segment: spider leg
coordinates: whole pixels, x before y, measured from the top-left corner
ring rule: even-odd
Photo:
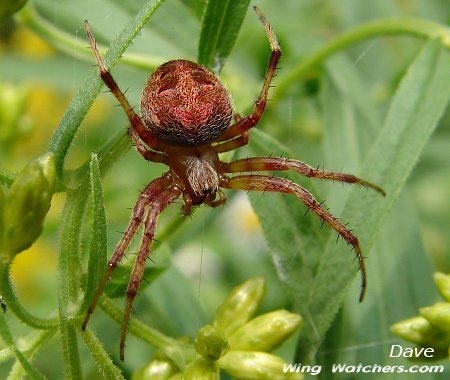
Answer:
[[[362,278],[361,283],[361,290],[359,299],[360,303],[364,297],[367,282],[364,258],[361,251],[357,237],[337,218],[332,215],[325,209],[321,205],[314,197],[314,196],[301,186],[295,183],[282,178],[262,175],[240,175],[223,181],[220,185],[222,188],[262,191],[269,191],[283,193],[291,193],[296,195],[304,204],[321,218],[323,222],[328,223],[346,242],[352,246],[355,252]]]
[[[140,195],[133,208],[132,215],[130,222],[107,265],[107,268],[96,290],[87,310],[82,326],[84,331],[93,312],[105,286],[114,270],[119,264],[132,238],[135,234],[142,221],[146,209],[152,201],[165,192],[169,187],[174,195],[179,194],[179,191],[177,187],[172,185],[172,178],[167,174],[164,176],[156,179],[149,184]]]
[[[144,141],[146,145],[153,149],[158,150],[160,145],[131,106],[123,93],[109,71],[106,67],[97,47],[96,41],[91,31],[88,21],[86,19],[85,24],[86,33],[91,47],[94,53],[97,64],[99,68],[101,78],[106,85],[117,99],[124,110],[131,124],[128,132],[138,151],[148,160],[159,162],[162,162],[166,155],[146,149],[140,142],[140,138]]]
[[[225,141],[216,145],[214,145],[214,148],[217,153],[221,153],[233,150],[243,146],[248,145],[247,144],[249,140],[249,136],[248,131],[246,131],[234,138],[227,141]]]
[[[255,157],[253,158],[249,158],[237,160],[229,163],[223,163],[223,169],[225,173],[249,172],[254,171],[280,171],[293,170],[298,173],[307,177],[319,178],[323,179],[356,184],[373,189],[385,196],[386,194],[384,190],[377,186],[367,181],[361,179],[353,175],[315,168],[312,167],[300,161],[285,158],[271,157]]]
[[[270,44],[271,54],[268,65],[266,70],[265,77],[262,88],[251,114],[239,120],[234,124],[223,134],[220,137],[217,141],[223,141],[228,140],[240,135],[257,125],[264,111],[267,101],[268,93],[272,79],[275,75],[276,67],[281,55],[281,50],[274,32],[266,18],[257,7],[254,7],[255,12],[257,13],[264,27]]]
[[[173,188],[164,189],[152,199],[152,201],[144,223],[144,231],[138,255],[132,270],[127,290],[127,300],[122,324],[120,344],[120,357],[123,362],[124,356],[125,341],[133,302],[139,289],[145,269],[146,262],[154,235],[157,219],[159,215],[172,201],[180,196],[181,192],[180,187],[171,187]]]

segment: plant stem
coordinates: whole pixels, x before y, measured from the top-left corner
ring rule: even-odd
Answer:
[[[192,346],[187,345],[163,334],[157,330],[151,328],[134,318],[131,318],[129,326],[129,332],[141,339],[147,342],[154,347],[162,351],[182,369],[192,358],[194,354]],[[109,298],[102,296],[99,301],[100,307],[113,319],[120,324],[122,321],[123,313]]]
[[[94,62],[94,58],[91,51],[87,46],[86,40],[74,37],[58,28],[39,15],[39,13],[29,4],[18,13],[17,17],[20,22],[57,49],[71,56],[87,61]],[[125,53],[121,61],[135,67],[148,71],[152,71],[165,60],[161,57],[133,53]],[[98,49],[103,56],[106,52],[107,48],[99,44]]]
[[[442,43],[446,48],[450,48],[450,29],[443,25],[433,22],[421,19],[403,18],[394,18],[373,21],[354,28],[331,41],[310,55],[285,74],[280,74],[275,87],[271,94],[272,100],[278,99],[284,95],[292,84],[304,78],[309,74],[316,69],[330,56],[355,44],[370,38],[377,37],[382,37],[390,35],[410,35],[422,38],[440,38]]]
[[[18,299],[14,292],[13,288],[9,274],[9,265],[4,265],[6,266],[2,266],[0,276],[0,291],[3,298],[8,307],[8,309],[12,311],[19,320],[31,327],[38,329],[50,329],[57,326],[58,321],[55,317],[48,319],[38,317],[32,314],[25,309]]]

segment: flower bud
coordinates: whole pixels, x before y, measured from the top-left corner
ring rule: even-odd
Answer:
[[[258,307],[265,292],[265,280],[261,277],[254,277],[237,287],[233,289],[218,309],[217,309],[213,324],[215,328],[228,334],[244,324],[252,317]]]
[[[194,344],[196,351],[206,359],[213,360],[217,360],[226,353],[229,351],[230,346],[224,334],[216,329],[212,325],[208,325],[203,327],[198,331]]]
[[[177,369],[172,362],[168,360],[160,359],[154,359],[149,364],[135,372],[132,377],[132,380],[167,380],[171,378],[177,371]]]
[[[450,335],[430,324],[428,320],[421,316],[418,316],[398,322],[391,326],[391,331],[395,334],[409,341],[423,346],[441,348],[447,348],[450,342]]]
[[[442,297],[447,301],[450,302],[450,275],[444,274],[445,273],[435,272],[433,276],[434,281],[437,288]]]
[[[278,347],[298,329],[301,324],[302,319],[299,315],[283,310],[277,310],[257,317],[251,320],[228,336],[228,340],[233,350],[244,350],[269,352]]]
[[[6,196],[3,212],[3,249],[4,255],[3,260],[8,261],[16,254],[28,248],[38,237],[41,233],[44,219],[50,207],[52,195],[53,195],[55,182],[55,174],[54,157],[53,153],[49,153],[29,163],[24,169],[23,169],[9,189]]]
[[[303,374],[299,373],[284,373],[284,369],[286,364],[282,359],[274,355],[262,352],[236,351],[231,351],[219,360],[219,364],[221,368],[231,375],[243,380],[250,380],[257,379],[261,380],[284,379],[303,379]]]
[[[219,366],[215,362],[206,360],[203,358],[199,358],[193,362],[188,365],[185,369],[183,373],[182,380],[220,380],[219,370]]]
[[[450,303],[440,302],[432,306],[420,308],[420,315],[426,319],[434,326],[450,334]]]

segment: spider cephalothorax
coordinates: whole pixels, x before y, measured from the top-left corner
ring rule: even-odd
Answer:
[[[247,144],[249,130],[259,122],[265,108],[269,87],[281,55],[281,51],[274,33],[263,14],[255,7],[267,33],[271,49],[271,54],[262,88],[251,114],[243,118],[235,116],[236,123],[232,123],[232,109],[230,96],[217,77],[199,64],[185,60],[174,60],[161,65],[150,77],[143,91],[141,102],[141,117],[135,113],[104,64],[96,46],[95,40],[86,21],[86,31],[104,82],[119,101],[130,121],[128,132],[137,150],[146,160],[165,164],[170,168],[163,176],[150,182],[142,192],[133,208],[131,220],[107,266],[105,273],[88,308],[83,324],[84,329],[111,274],[119,264],[132,238],[142,223],[144,231],[141,244],[130,278],[127,290],[127,301],[122,325],[120,356],[124,360],[124,345],[132,304],[139,288],[143,275],[158,216],[171,202],[181,196],[184,202],[184,214],[189,214],[192,206],[204,203],[213,207],[224,204],[227,199],[221,188],[286,193],[294,194],[311,210],[334,229],[355,251],[362,277],[360,301],[363,299],[366,287],[366,276],[364,260],[356,236],[341,222],[327,211],[306,189],[295,183],[283,178],[255,173],[262,171],[281,171],[292,170],[305,176],[358,184],[374,189],[384,195],[384,191],[378,187],[353,175],[318,169],[296,160],[272,157],[254,157],[226,163],[219,160],[219,153],[230,151]]]

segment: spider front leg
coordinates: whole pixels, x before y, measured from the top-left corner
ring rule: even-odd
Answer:
[[[355,252],[362,278],[361,283],[361,290],[359,299],[360,303],[364,298],[367,282],[364,258],[361,251],[357,237],[337,218],[332,215],[325,209],[321,205],[314,197],[311,193],[299,185],[286,179],[276,177],[261,175],[240,175],[223,181],[220,185],[222,188],[234,189],[277,192],[282,193],[294,193],[302,202],[325,222],[331,226],[346,242],[352,246]]]
[[[271,54],[264,78],[263,86],[251,114],[241,119],[231,126],[217,141],[226,141],[242,134],[258,124],[265,109],[267,101],[268,93],[273,76],[274,77],[277,65],[281,55],[281,50],[274,32],[266,18],[255,5],[254,9],[263,24],[270,44]]]
[[[251,172],[254,171],[282,171],[293,170],[302,175],[307,177],[338,181],[339,182],[356,184],[373,189],[385,196],[386,194],[384,190],[377,186],[369,182],[350,174],[341,173],[312,167],[300,161],[285,158],[271,157],[254,157],[252,158],[241,159],[228,163],[223,163],[223,169],[225,173]]]
[[[139,115],[138,116],[128,101],[109,71],[106,67],[97,47],[96,41],[91,31],[88,21],[86,19],[85,24],[86,32],[89,42],[94,54],[99,69],[100,75],[103,81],[117,99],[124,110],[129,120],[131,125],[128,132],[138,152],[147,160],[157,162],[164,162],[165,158],[164,154],[148,149],[141,143],[141,140],[152,149],[159,150],[161,144],[158,142],[146,127]]]
[[[142,192],[133,208],[132,217],[127,228],[118,244],[114,253],[108,262],[107,268],[96,290],[87,310],[82,326],[84,331],[105,286],[116,267],[119,265],[132,239],[143,220],[146,210],[150,207],[145,220],[144,234],[142,240],[138,256],[134,265],[127,292],[127,304],[122,325],[122,329],[120,349],[120,354],[122,361],[124,357],[123,351],[125,339],[132,303],[139,287],[145,267],[145,263],[149,250],[150,244],[153,238],[157,217],[173,200],[179,197],[182,191],[182,186],[174,182],[173,178],[169,173],[164,176],[154,180]]]

